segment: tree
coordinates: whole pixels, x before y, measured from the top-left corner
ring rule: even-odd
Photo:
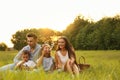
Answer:
[[[120,15],[116,15],[115,17],[105,17],[100,20],[96,22],[89,22],[89,20],[85,20],[83,17],[79,16],[74,20],[74,22],[69,25],[66,29],[66,30],[63,31],[63,34],[68,37],[75,48],[76,49],[83,49],[88,50],[92,49],[97,50],[107,50],[118,49],[116,50],[120,49]]]
[[[6,44],[2,42],[1,44],[0,42],[0,51],[4,51],[8,49],[6,48],[8,48]]]
[[[73,45],[74,46],[76,46],[76,42],[74,41],[76,41],[76,37],[78,33],[79,33],[81,29],[85,27],[85,26],[90,24],[89,20],[84,18],[84,17],[80,15],[81,16],[77,16],[74,20],[74,22],[69,25],[66,29],[66,30],[63,31],[63,34],[68,37],[68,38]]]
[[[52,30],[47,28],[40,28],[39,30],[38,28],[39,34],[39,39],[41,42],[42,43],[46,42],[49,43],[51,42],[51,38],[49,38],[55,34],[56,33]]]

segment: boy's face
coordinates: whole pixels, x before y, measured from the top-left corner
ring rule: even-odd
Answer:
[[[22,61],[23,59],[26,63],[29,59],[29,55],[27,54],[23,54],[22,57]]]

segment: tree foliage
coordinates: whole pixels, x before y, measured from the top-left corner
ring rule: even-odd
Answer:
[[[1,44],[0,42],[0,51],[4,51],[7,50],[8,47],[7,46],[3,41]]]
[[[89,20],[86,20],[79,16],[74,20],[74,22],[69,25],[63,33],[69,38],[71,42],[74,46],[76,49],[80,49],[91,50],[91,49],[98,50],[107,50],[116,49],[120,49],[120,16],[118,15],[117,15],[113,17],[105,17],[100,20],[96,22],[89,22]]]
[[[71,41],[74,47],[75,45],[75,40],[77,35],[81,29],[85,26],[89,24],[89,21],[84,19],[84,17],[82,16],[77,16],[74,21],[74,22],[69,25],[66,29],[66,30],[63,31],[63,35],[67,36],[70,41],[70,43]]]

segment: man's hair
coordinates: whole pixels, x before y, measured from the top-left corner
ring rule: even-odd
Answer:
[[[27,33],[26,38],[29,37],[34,37],[32,38],[37,39],[37,35],[34,33]]]

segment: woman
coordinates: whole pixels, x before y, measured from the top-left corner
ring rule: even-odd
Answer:
[[[58,39],[57,43],[58,41],[57,48],[55,56],[56,68],[63,71],[66,71],[72,74],[79,74],[79,71],[77,66],[75,53],[74,49],[68,40],[65,36],[62,36]]]

